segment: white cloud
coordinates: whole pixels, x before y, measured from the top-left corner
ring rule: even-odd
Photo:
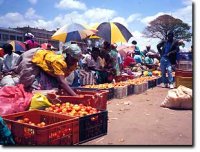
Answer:
[[[146,25],[150,24],[148,23],[150,22],[157,18],[158,17],[162,15],[166,14],[168,13],[160,12],[152,16],[148,16],[142,19],[142,20],[140,21]]]
[[[32,8],[29,8],[25,13],[25,16],[23,16],[27,19],[30,19],[35,20],[43,18],[35,13],[37,12]]]
[[[141,16],[142,15],[137,13],[135,14],[130,15],[127,19],[127,23],[131,23],[135,21],[140,19]]]
[[[192,4],[192,0],[183,0],[182,4],[183,3],[185,5],[191,5]]]
[[[59,1],[59,3],[56,3],[55,7],[62,9],[73,9],[86,10],[87,9],[86,5],[82,2],[75,0],[63,0]]]
[[[111,22],[116,22],[120,23],[126,27],[128,27],[128,24],[126,19],[122,17],[116,17],[112,19]]]
[[[36,4],[37,2],[37,0],[27,0],[32,4]]]
[[[105,21],[110,21],[116,14],[117,13],[113,10],[107,9],[98,8],[94,8],[86,11],[85,12],[83,15],[89,22],[100,22],[98,23]]]
[[[171,12],[160,12],[152,16],[148,16],[142,19],[141,22],[147,25],[149,22],[155,19],[159,16],[165,14],[172,15],[173,17],[181,19],[182,21],[190,25],[191,27],[192,23],[192,5],[191,0],[184,0],[183,3],[184,4],[186,5],[182,8],[175,10],[177,11]]]
[[[148,45],[151,45],[151,49],[155,50],[156,52],[157,50],[157,44],[159,43],[160,39],[154,38],[148,38],[144,37],[144,36],[141,32],[137,31],[133,31],[132,33],[134,37],[133,39],[132,37],[132,40],[136,40],[137,42],[137,44],[141,51],[144,51],[142,50],[146,49],[147,44]]]

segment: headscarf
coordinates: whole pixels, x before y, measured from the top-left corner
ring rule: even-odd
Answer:
[[[69,54],[70,55],[74,58],[78,60],[80,60],[82,57],[82,53],[80,47],[76,44],[67,44],[63,45],[63,53]]]

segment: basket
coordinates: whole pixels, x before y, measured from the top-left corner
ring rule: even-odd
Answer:
[[[177,76],[175,77],[176,87],[180,87],[178,86],[183,85],[184,86],[192,89],[193,84],[192,80],[194,79],[191,77],[183,77]]]
[[[29,111],[17,113],[9,115],[3,116],[3,118],[6,123],[8,127],[11,131],[15,141],[17,145],[71,145],[78,144],[79,142],[79,123],[78,118],[69,116],[60,115],[55,113],[51,113],[43,111],[37,110],[31,110],[33,111]],[[21,123],[16,120],[23,119],[25,118],[29,118],[31,122],[36,124],[42,122],[46,124],[44,127],[34,126],[30,124],[26,123]]]
[[[115,94],[114,92],[114,97],[118,99],[121,99],[127,96],[127,86],[122,86],[114,88]]]

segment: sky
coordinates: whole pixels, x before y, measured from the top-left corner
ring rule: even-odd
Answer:
[[[153,20],[157,17],[164,14],[168,14],[180,19],[184,22],[192,26],[192,0],[0,0],[0,27],[17,27],[28,26],[42,28],[49,30],[54,30],[64,25],[72,23],[76,23],[87,24],[91,26],[97,23],[108,21],[113,22],[113,21],[121,23],[128,28],[128,29],[133,35],[139,46],[144,49],[146,45],[151,44],[152,48],[156,50],[156,45],[159,40],[157,39],[150,39],[144,38],[142,32],[149,22]],[[185,47],[190,47],[191,43],[187,43]]]

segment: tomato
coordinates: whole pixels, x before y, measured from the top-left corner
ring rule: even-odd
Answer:
[[[26,118],[23,119],[24,123],[28,123],[30,121],[29,118],[24,117]]]

